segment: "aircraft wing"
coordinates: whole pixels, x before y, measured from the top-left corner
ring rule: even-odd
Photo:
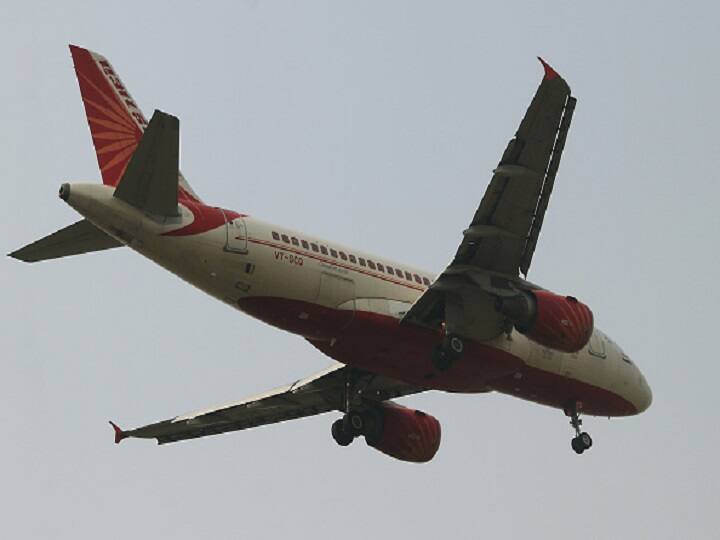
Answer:
[[[514,284],[518,282],[519,272],[527,276],[549,200],[576,102],[566,81],[542,60],[545,75],[514,137],[509,143],[493,175],[489,185],[450,265],[408,311],[403,320],[437,328],[442,322],[453,326],[456,333],[480,339],[490,339],[503,331],[504,319],[494,309],[495,297],[517,294]]]
[[[424,390],[396,380],[347,367],[338,363],[314,375],[260,395],[230,404],[196,412],[126,431],[121,429],[111,422],[115,430],[116,444],[125,438],[153,438],[162,444],[234,431],[325,413],[334,410],[345,411],[345,389],[347,381],[352,377],[355,387],[362,392],[352,398],[356,406],[359,399],[364,402],[378,402],[423,391]]]

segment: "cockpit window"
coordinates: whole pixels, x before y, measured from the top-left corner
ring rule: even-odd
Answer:
[[[591,336],[589,341],[588,350],[591,355],[601,358],[606,358],[606,354],[605,345],[603,337],[597,329]]]
[[[633,363],[627,354],[623,353],[622,358],[623,361],[631,365],[633,365]]]

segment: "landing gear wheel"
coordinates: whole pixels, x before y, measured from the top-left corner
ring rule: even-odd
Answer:
[[[439,371],[445,371],[449,369],[453,363],[461,357],[464,351],[464,343],[462,339],[455,335],[450,334],[445,336],[442,342],[434,348],[432,355],[432,365]]]
[[[462,339],[457,336],[449,336],[447,340],[448,347],[451,352],[458,357],[463,354],[464,348],[464,344]]]
[[[591,436],[586,432],[582,432],[579,437],[579,439],[586,450],[591,448],[593,442]]]
[[[351,444],[354,439],[354,435],[346,429],[344,419],[338,419],[332,424],[331,433],[333,438],[339,446],[347,446]]]
[[[580,417],[581,402],[575,402],[565,408],[565,414],[570,417],[570,423],[574,430],[576,435],[571,441],[571,447],[577,454],[581,454],[592,447],[593,442],[591,436],[586,432],[581,432],[582,421]]]
[[[441,345],[437,345],[434,349],[432,355],[432,361],[433,367],[439,371],[443,372],[449,369],[452,364],[452,360],[449,354],[444,349]]]
[[[571,440],[571,446],[574,451],[579,455],[583,453],[586,449],[586,448],[583,442],[580,437],[576,437]]]
[[[354,436],[358,436],[364,434],[365,424],[365,418],[361,413],[353,412],[346,415],[347,426],[344,428]]]

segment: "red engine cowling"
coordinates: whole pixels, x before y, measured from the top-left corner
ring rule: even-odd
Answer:
[[[381,419],[377,433],[372,436],[366,435],[367,444],[388,455],[403,461],[414,462],[426,462],[432,460],[439,448],[441,437],[441,427],[439,422],[436,418],[421,411],[410,409],[391,402],[382,402],[378,410]]]
[[[547,347],[564,352],[571,353],[581,350],[588,342],[592,334],[594,325],[592,312],[587,306],[571,296],[561,296],[548,291],[536,290],[523,293],[516,297],[499,301],[499,311],[507,316],[515,325],[518,330],[534,341]]]

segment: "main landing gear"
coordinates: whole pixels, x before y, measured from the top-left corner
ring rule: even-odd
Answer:
[[[452,334],[448,334],[443,337],[442,342],[435,347],[432,354],[432,365],[439,371],[445,371],[449,369],[453,363],[461,357],[464,351],[464,342],[459,336]]]
[[[341,446],[349,446],[357,436],[362,436],[373,439],[381,432],[382,424],[382,417],[375,408],[367,406],[363,399],[363,393],[370,380],[366,377],[359,377],[349,371],[345,383],[343,399],[343,406],[345,413],[342,418],[337,420],[332,424],[331,433],[334,440]]]
[[[366,436],[372,432],[375,423],[373,418],[370,415],[359,412],[351,412],[345,414],[342,418],[335,421],[332,425],[331,433],[333,438],[339,446],[349,446],[357,436]]]
[[[590,449],[593,443],[591,436],[586,432],[581,432],[582,421],[580,418],[580,408],[579,403],[575,402],[572,406],[565,409],[565,414],[570,417],[570,423],[577,435],[571,440],[571,448],[579,455]]]

